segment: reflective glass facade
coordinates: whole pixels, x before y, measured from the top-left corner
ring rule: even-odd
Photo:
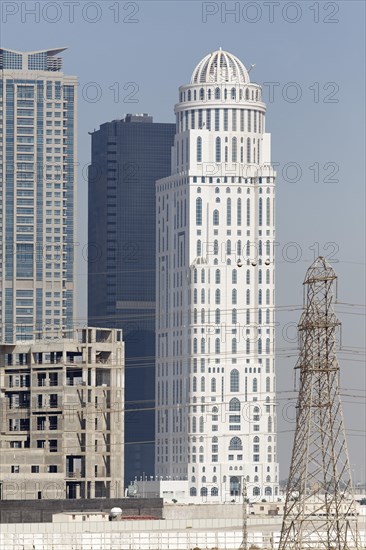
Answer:
[[[155,344],[155,181],[170,174],[170,152],[175,132],[175,124],[153,123],[150,116],[127,116],[125,120],[105,123],[92,136],[92,163],[89,175],[89,236],[88,273],[88,322],[90,326],[114,327],[122,328],[125,345],[125,396],[126,404],[125,427],[125,478],[126,484],[136,476],[154,475],[154,442]]]

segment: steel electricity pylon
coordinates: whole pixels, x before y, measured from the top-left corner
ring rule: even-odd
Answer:
[[[307,271],[304,283],[306,290],[306,306],[299,323],[300,355],[296,367],[300,372],[300,384],[297,404],[296,427],[279,550],[361,550],[357,524],[357,519],[339,389],[339,367],[336,356],[336,333],[340,323],[334,312],[334,289],[337,277],[334,271],[324,258],[319,257]]]

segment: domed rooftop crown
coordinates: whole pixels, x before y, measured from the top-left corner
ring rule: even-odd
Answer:
[[[221,49],[209,54],[200,61],[194,70],[191,79],[191,84],[208,83],[221,83],[246,84],[250,82],[248,71],[239,59],[231,53],[223,51]]]

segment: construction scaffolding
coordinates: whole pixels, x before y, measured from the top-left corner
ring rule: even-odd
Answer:
[[[319,257],[307,271],[304,283],[306,290],[306,306],[298,326],[300,342],[300,355],[296,367],[300,372],[300,385],[297,406],[296,427],[279,550],[361,550],[357,523],[357,519],[339,389],[339,367],[336,356],[336,334],[340,323],[334,312],[334,289],[337,277],[334,271],[324,258]]]

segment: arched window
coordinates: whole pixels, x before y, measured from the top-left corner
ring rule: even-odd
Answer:
[[[220,353],[220,340],[221,339],[217,338],[215,340],[215,353],[218,354]]]
[[[219,251],[219,247],[218,240],[214,240],[214,255],[218,255]]]
[[[250,291],[251,290],[247,289],[246,294],[246,304],[249,305],[250,305]]]
[[[216,289],[215,294],[215,304],[219,305],[220,303],[220,289]]]
[[[250,200],[248,197],[247,202],[247,226],[250,226],[250,222],[251,218],[250,213]],[[248,255],[249,257],[249,254]]]
[[[203,269],[201,269],[201,282],[204,283],[205,283],[205,270]]]
[[[237,284],[237,270],[235,269],[233,269],[232,274],[232,284]]]
[[[200,100],[204,100],[204,89],[202,88],[201,87],[199,95],[200,99]]]
[[[247,309],[246,312],[246,324],[249,325],[250,325],[250,309]]]
[[[232,291],[232,302],[233,304],[237,304],[237,291],[238,290],[234,289]]]
[[[270,284],[270,271],[268,268],[266,271],[266,284]]]
[[[192,382],[192,391],[195,392],[197,391],[197,378],[195,377],[193,377]]]
[[[231,91],[231,99],[236,99],[236,92],[235,88],[232,88]]]
[[[202,201],[201,197],[198,197],[196,200],[196,225],[201,226],[202,224]]]
[[[272,495],[272,491],[271,487],[266,487],[265,490],[265,496],[270,496]]]
[[[270,324],[270,310],[268,309],[266,309],[266,324]]]
[[[220,323],[220,309],[217,308],[215,311],[215,323],[218,324]]]
[[[266,392],[270,392],[270,377],[267,377],[266,380]]]
[[[246,284],[248,284],[249,286],[250,282],[250,271],[249,268],[246,272]]]
[[[240,257],[242,252],[242,244],[241,240],[238,240],[237,245],[237,253],[238,257]]]
[[[205,302],[205,290],[203,287],[201,290],[201,303],[204,304]]]
[[[260,338],[258,338],[258,354],[262,354],[262,339]]]
[[[237,342],[236,338],[233,338],[232,341],[232,353],[235,354],[237,353]]]
[[[190,496],[197,496],[197,491],[195,487],[191,487],[190,490]]]
[[[215,147],[215,152],[216,162],[221,162],[221,141],[220,137],[218,137],[216,138]]]
[[[199,137],[197,139],[197,162],[202,162],[202,139],[203,138]]]
[[[211,490],[211,496],[218,496],[218,488],[216,487],[212,487]]]
[[[258,294],[258,304],[261,305],[262,305],[262,291],[263,290],[259,289]]]
[[[212,93],[210,88],[208,91],[208,99],[211,100],[211,95]]]
[[[201,353],[205,353],[205,338],[201,338]]]
[[[201,240],[198,240],[197,243],[197,256],[201,256],[202,254],[202,247]]]
[[[262,309],[259,309],[258,312],[258,324],[262,324]]]
[[[196,353],[198,352],[198,343],[197,338],[194,338],[193,341],[193,352]]]
[[[261,284],[262,284],[262,271],[260,268],[258,271],[258,283]]]
[[[237,310],[234,308],[232,311],[232,324],[236,324],[237,322]]]
[[[198,99],[197,98],[197,93],[195,89],[193,93],[194,95],[194,100]]]
[[[259,226],[262,226],[263,216],[263,202],[261,196],[259,199],[259,207],[258,218]]]
[[[207,496],[208,491],[206,487],[202,487],[200,491],[200,496]]]
[[[271,433],[272,431],[272,417],[268,417],[268,432]]]
[[[220,89],[218,86],[215,90],[215,99],[220,99],[221,94],[220,93]]]
[[[201,324],[204,324],[205,322],[205,310],[203,307],[201,310]]]
[[[194,304],[197,304],[197,299],[198,301],[197,294],[198,292],[196,288],[195,287],[193,295],[194,297]]]
[[[199,432],[202,433],[204,432],[204,418],[202,415],[199,420]]]
[[[262,240],[259,240],[258,243],[258,252],[259,256],[262,256],[263,251]]]
[[[238,138],[234,137],[232,139],[232,162],[237,162],[237,139]]]
[[[231,412],[236,411],[234,412],[240,411],[240,403],[239,399],[235,398],[232,398],[229,403],[229,411]]]
[[[197,324],[197,310],[198,309],[194,308],[193,315],[193,323],[196,324]]]
[[[220,274],[220,269],[216,269],[215,274],[215,282],[216,284],[220,284],[221,277]]]
[[[238,198],[237,203],[237,225],[239,225],[240,226],[242,222],[242,205],[241,198]]]
[[[215,192],[217,195],[220,191],[219,187],[216,187],[215,190]]]
[[[195,415],[193,418],[192,416],[192,432],[195,433],[196,433],[197,429],[197,423]]]
[[[253,496],[260,496],[260,488],[258,487],[254,487],[253,490]]]
[[[269,305],[270,303],[270,291],[268,288],[266,291],[266,305]]]
[[[249,354],[250,352],[250,340],[248,337],[246,340],[246,353]]]
[[[218,226],[219,224],[219,212],[216,208],[213,212],[213,224],[214,226]]]
[[[266,242],[266,254],[269,258],[270,254],[271,251],[270,250],[271,246],[270,248],[270,242],[268,239]]]
[[[247,138],[247,163],[249,164],[251,161],[251,147],[250,138]]]
[[[254,393],[258,391],[258,382],[257,378],[254,378],[253,381],[253,391],[252,389],[253,393]]]
[[[269,225],[270,225],[270,199],[271,198],[267,197],[266,202],[266,224]]]
[[[266,482],[269,483],[271,482],[271,477],[272,476],[268,475],[266,477]]]
[[[191,90],[188,90],[188,101],[191,101]]]
[[[230,374],[230,391],[233,392],[238,392],[239,390],[239,372],[237,369],[233,369]]]
[[[230,439],[229,450],[242,450],[243,448],[241,439],[238,437],[234,437]]]
[[[245,99],[248,100],[249,100],[249,90],[250,89],[246,88],[245,93]]]
[[[213,378],[211,380],[211,392],[214,393],[216,392],[216,380],[217,379]]]
[[[231,255],[231,240],[229,240],[231,239],[227,240],[226,245],[226,253],[227,255]]]
[[[227,225],[230,226],[231,224],[231,198],[228,198],[227,201]]]
[[[194,483],[196,482],[196,480],[195,476],[192,476],[191,478],[191,482]],[[192,451],[193,453],[193,450]]]
[[[193,277],[194,283],[197,283],[197,270],[198,269],[194,268],[193,273]]]
[[[201,392],[205,392],[205,377],[202,376],[201,379]]]

